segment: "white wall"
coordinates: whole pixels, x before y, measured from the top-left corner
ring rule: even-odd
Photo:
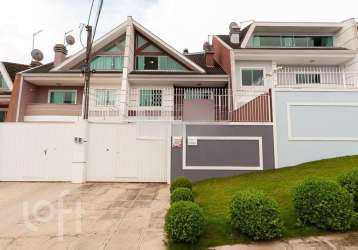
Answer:
[[[276,134],[278,167],[283,167],[290,166],[310,161],[341,156],[358,154],[358,91],[287,91],[275,90],[273,94],[274,105],[275,131]]]
[[[349,19],[343,22],[343,28],[336,34],[335,39],[335,46],[338,47],[342,47],[354,50],[358,48],[358,42],[357,29],[356,24],[354,19]]]
[[[272,74],[272,61],[241,61],[235,60],[236,84],[238,90],[241,86],[242,88],[241,72],[241,68],[263,68],[264,70],[264,87],[268,89],[272,86],[272,77],[268,75]]]

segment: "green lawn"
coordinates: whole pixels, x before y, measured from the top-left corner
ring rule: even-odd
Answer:
[[[171,245],[169,249],[190,249],[205,248],[209,246],[223,245],[243,242],[248,241],[242,235],[232,230],[229,221],[229,203],[236,191],[248,188],[254,188],[263,191],[278,202],[287,231],[284,236],[285,238],[290,237],[320,234],[325,232],[314,228],[306,226],[301,228],[296,224],[296,220],[291,201],[291,190],[299,183],[307,177],[311,176],[315,176],[326,179],[335,180],[337,176],[358,167],[358,156],[351,156],[324,160],[307,163],[292,167],[274,170],[253,173],[232,177],[213,179],[200,182],[194,184],[193,189],[195,196],[195,201],[202,207],[207,223],[207,229],[201,240],[196,246],[188,247],[181,245]]]

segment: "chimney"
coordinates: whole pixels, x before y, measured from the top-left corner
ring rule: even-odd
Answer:
[[[215,52],[212,46],[209,42],[205,42],[203,45],[203,47],[205,55],[205,62],[207,67],[214,67],[215,65],[215,61],[214,56]]]
[[[230,42],[234,44],[239,44],[240,42],[240,26],[235,22],[231,22],[229,28],[230,28],[230,32],[229,34],[230,38]]]
[[[67,53],[67,48],[62,44],[56,44],[54,47],[55,56],[54,59],[54,66],[56,66],[60,64],[65,60]]]
[[[43,65],[42,64],[40,61],[32,60],[30,64],[31,67],[35,67]]]
[[[185,55],[189,54],[189,52],[188,48],[184,48],[183,53]]]

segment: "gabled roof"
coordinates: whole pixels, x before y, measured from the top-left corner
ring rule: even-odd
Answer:
[[[92,51],[92,53],[94,53],[102,48],[126,32],[126,28],[129,24],[129,20],[127,20],[115,28],[98,39],[94,41]],[[68,57],[64,62],[57,66],[52,69],[53,71],[68,70],[78,64],[85,59],[86,48],[83,48],[83,49],[73,55]]]
[[[151,32],[136,21],[129,16],[127,20],[114,29],[98,39],[93,43],[93,48],[92,52],[94,53],[102,48],[126,32],[128,26],[132,26],[136,30],[143,34],[167,53],[174,58],[182,63],[187,67],[195,72],[201,73],[205,73],[204,69],[189,59],[169,45],[162,40]],[[51,71],[59,71],[68,70],[72,67],[84,60],[85,56],[85,48],[80,51],[67,59],[61,64],[53,68]]]
[[[207,67],[206,65],[205,58],[205,54],[204,52],[200,52],[198,53],[194,53],[186,54],[185,56],[192,61],[199,65],[205,70],[206,74],[215,75],[226,75],[225,71],[222,69],[220,65],[215,62],[215,66],[213,67]]]
[[[3,62],[3,64],[10,77],[13,82],[17,73],[28,69],[31,67],[28,65],[20,64],[8,62]]]
[[[4,79],[6,83],[9,90],[12,90],[13,86],[13,83],[15,79],[16,74],[19,72],[29,69],[30,67],[29,65],[25,65],[21,64],[6,62],[0,62],[0,73]]]

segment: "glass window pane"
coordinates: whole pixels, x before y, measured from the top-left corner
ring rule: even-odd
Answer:
[[[109,56],[98,56],[92,60],[91,65],[91,69],[98,70],[112,70],[113,68],[113,57]]]
[[[139,70],[144,70],[144,56],[137,56],[136,61],[136,69]]]
[[[0,122],[4,122],[6,117],[6,111],[0,111]]]
[[[51,92],[50,97],[50,103],[55,104],[63,104],[64,102],[64,93],[62,92]]]
[[[322,45],[325,47],[333,47],[333,37],[324,37],[322,40]]]
[[[277,36],[261,36],[260,39],[260,47],[277,47],[281,46],[281,37]]]
[[[250,70],[242,70],[242,85],[244,86],[248,86],[252,85],[252,71]]]
[[[144,69],[147,70],[158,70],[159,63],[158,62],[158,57],[144,57]]]
[[[51,104],[75,104],[76,102],[76,92],[74,91],[51,91],[50,94],[50,100],[49,100]]]
[[[253,47],[260,47],[260,37],[259,36],[255,36],[253,39],[253,45],[252,43]]]
[[[141,89],[140,92],[140,104],[138,105],[143,106],[151,106],[152,93],[151,90]]]
[[[95,91],[96,95],[96,106],[104,106],[105,104],[105,92],[104,90],[100,90],[98,89]]]
[[[295,47],[307,47],[308,45],[307,41],[307,37],[294,37],[294,43]]]
[[[253,86],[262,85],[264,84],[263,77],[263,70],[257,69],[244,69],[246,70],[242,70],[242,85],[245,86]]]
[[[252,70],[253,78],[252,77],[253,83],[253,85],[263,85],[263,70]]]
[[[293,47],[294,45],[294,41],[293,37],[284,37],[282,38],[283,46],[284,47]]]
[[[7,91],[8,88],[4,78],[1,74],[0,77],[0,89],[6,89]]]
[[[106,101],[107,106],[114,106],[115,104],[115,90],[107,90],[107,103]]]
[[[123,56],[115,56],[114,58],[113,56],[114,62],[114,68],[112,69],[117,70],[122,70],[123,68],[124,60]]]
[[[64,92],[64,103],[69,104],[75,104],[75,92]]]
[[[96,106],[113,106],[115,105],[116,97],[116,90],[112,89],[97,89],[95,90],[96,102]]]
[[[154,90],[146,89],[142,89],[140,90],[139,105],[142,106],[162,106],[162,90]]]

